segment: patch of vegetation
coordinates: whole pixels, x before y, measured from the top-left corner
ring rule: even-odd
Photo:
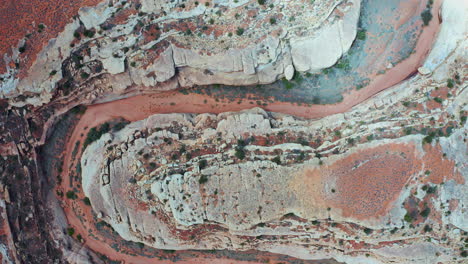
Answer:
[[[431,10],[429,9],[424,10],[421,14],[421,17],[423,21],[424,25],[424,26],[428,26],[430,21],[431,21],[433,17],[431,13]]]
[[[440,104],[442,104],[443,103],[443,99],[438,97],[436,97],[435,96],[434,101]]]
[[[426,144],[431,144],[434,139],[436,135],[435,132],[430,132],[428,136],[427,134],[427,136],[423,138],[423,144],[428,143]]]
[[[337,136],[337,137],[341,138],[341,131],[337,130],[334,131],[335,136]]]
[[[95,31],[91,30],[85,30],[83,33],[83,35],[89,38],[90,38],[94,37],[95,33]]]
[[[359,40],[365,40],[366,38],[366,31],[365,29],[362,29],[358,30],[356,38]]]
[[[432,229],[429,225],[425,225],[423,229],[425,233],[426,232],[431,232],[432,230]]]
[[[245,152],[244,147],[249,143],[242,139],[238,139],[237,144],[237,146],[235,150],[235,155],[238,159],[243,160],[245,157]]]
[[[420,213],[421,216],[425,218],[429,216],[431,210],[429,209],[431,208],[426,207],[428,208],[426,208],[422,211]]]
[[[90,77],[90,74],[86,73],[87,72],[82,72],[80,75],[82,79],[86,79]]]
[[[206,184],[204,183],[208,182],[208,176],[206,175],[201,175],[200,179],[199,180],[199,184]]]
[[[68,228],[67,229],[67,233],[69,236],[73,236],[75,232],[74,228],[70,228],[72,227]]]
[[[338,61],[338,62],[335,66],[336,68],[345,70],[349,70],[351,68],[350,65],[349,59],[345,58],[342,58],[342,59]]]
[[[102,124],[99,128],[95,127],[91,128],[88,133],[86,138],[83,144],[83,148],[87,148],[85,147],[97,140],[104,134],[110,131],[110,127],[109,123],[105,122],[107,123]]]
[[[432,194],[436,192],[437,190],[437,186],[433,186],[425,185],[422,187],[422,190],[429,194]]]
[[[277,163],[275,164],[281,165],[281,160],[279,156],[277,156],[275,157],[270,161]]]
[[[83,200],[84,204],[90,206],[91,204],[90,199],[87,197],[86,196]]]
[[[77,197],[76,193],[74,191],[70,190],[71,191],[67,191],[66,196],[69,200],[70,199],[75,200]]]
[[[207,160],[205,159],[200,160],[198,163],[198,167],[199,165],[200,170],[205,168],[208,164]]]
[[[406,222],[411,223],[412,223],[414,219],[413,218],[408,212],[406,215],[405,213],[404,219]]]
[[[113,124],[112,131],[115,132],[120,131],[122,129],[131,122],[128,121],[126,120],[119,122],[114,125]]]
[[[235,151],[235,155],[238,159],[243,160],[245,157],[245,152],[243,148],[239,147],[237,147]]]
[[[26,44],[22,45],[24,46],[19,47],[18,51],[21,53],[24,53],[26,50]]]
[[[87,107],[83,105],[80,105],[76,106],[69,111],[73,114],[80,114],[80,115],[84,114],[87,109]]]

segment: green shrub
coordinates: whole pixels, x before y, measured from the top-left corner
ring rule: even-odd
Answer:
[[[67,233],[69,236],[73,236],[75,232],[74,228],[70,228],[72,227],[68,228],[67,229]]]
[[[275,157],[270,161],[277,163],[275,164],[281,165],[281,160],[279,156],[277,156]]]
[[[208,176],[206,175],[201,175],[200,179],[199,180],[199,184],[206,184],[204,183],[208,182]]]
[[[206,159],[203,159],[199,161],[198,164],[198,165],[200,169],[204,169],[208,164]]]
[[[72,190],[68,191],[67,190],[66,197],[69,199],[75,200],[77,197],[77,196],[74,191],[70,191]]]
[[[235,153],[235,155],[238,159],[243,160],[245,157],[245,152],[243,148],[237,147]]]
[[[362,29],[360,29],[357,33],[356,39],[357,38],[359,40],[365,40],[366,38],[366,30]]]
[[[425,218],[429,216],[431,210],[429,209],[431,208],[425,208],[424,210],[420,212],[420,215]]]
[[[411,223],[413,222],[413,218],[410,214],[406,213],[408,214],[405,214],[404,219],[406,222]]]
[[[90,199],[87,197],[86,196],[83,200],[83,201],[85,204],[86,205],[90,206],[91,204]]]
[[[84,72],[83,71],[80,75],[82,79],[86,79],[89,78],[90,75],[88,73]]]
[[[97,140],[104,134],[110,131],[110,126],[107,122],[103,124],[99,127],[100,128],[94,127],[90,129],[84,142],[83,145],[84,148],[90,144]]]
[[[432,229],[429,225],[425,225],[424,230],[423,228],[424,232],[431,232],[432,230]]]
[[[19,47],[18,51],[21,53],[24,53],[26,50],[26,44],[22,45],[24,46]]]
[[[449,88],[453,88],[454,86],[454,80],[452,79],[448,79],[447,82],[447,87]]]
[[[92,38],[95,34],[96,33],[92,30],[85,30],[83,33],[83,35],[89,38]]]
[[[425,26],[429,25],[429,23],[432,19],[433,16],[432,15],[430,9],[427,9],[421,13],[421,15],[423,22]]]

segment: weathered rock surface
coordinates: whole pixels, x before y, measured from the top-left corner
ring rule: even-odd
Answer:
[[[66,26],[64,30],[43,49],[25,77],[20,79],[16,76],[18,70],[12,69],[1,75],[0,94],[1,98],[14,98],[22,94],[29,94],[23,103],[38,105],[48,102],[57,89],[64,84],[59,81],[71,74],[78,85],[88,79],[106,74],[115,75],[119,74],[126,79],[127,86],[113,92],[119,94],[132,85],[151,87],[156,90],[170,79],[176,78],[178,85],[184,87],[209,84],[245,85],[271,83],[283,77],[291,79],[295,71],[316,71],[333,65],[350,47],[356,35],[361,0],[333,1],[316,0],[313,4],[290,1],[282,1],[270,6],[260,5],[255,1],[216,1],[213,6],[197,5],[190,1],[182,5],[177,1],[156,1],[142,1],[141,5],[126,2],[113,5],[104,2],[94,7],[85,7],[80,10],[78,19]],[[70,72],[62,72],[67,61],[73,62],[68,65]],[[296,8],[304,9],[300,14],[295,13]],[[130,16],[125,10],[136,10]],[[176,25],[176,19],[182,21],[180,25]],[[110,82],[110,86],[119,85]]]
[[[323,235],[322,231],[311,231],[317,223],[333,226],[354,223],[379,233],[372,238],[365,236],[366,243],[374,244],[390,239],[389,231],[406,225],[403,219],[408,212],[404,205],[410,197],[408,190],[425,182],[421,177],[430,169],[434,178],[445,177],[447,184],[441,186],[441,192],[446,194],[447,200],[457,199],[456,219],[464,219],[462,209],[468,202],[467,197],[454,197],[454,190],[466,187],[467,174],[465,169],[439,157],[434,160],[435,149],[427,150],[421,148],[423,136],[408,136],[397,139],[381,139],[354,147],[340,143],[328,144],[335,135],[325,135],[321,133],[336,125],[331,118],[319,121],[303,121],[290,116],[272,114],[256,108],[236,113],[190,115],[186,114],[155,115],[129,125],[119,132],[105,135],[86,149],[81,160],[84,193],[90,198],[94,211],[100,214],[125,239],[143,242],[154,247],[173,249],[238,248],[248,249],[253,245],[273,252],[285,246],[282,241],[260,239],[253,242],[243,237],[289,235],[288,243],[292,248],[302,244],[303,235],[311,237]],[[408,246],[378,247],[371,251],[382,259],[423,259],[434,249],[424,243],[407,241]],[[352,254],[343,254],[327,246],[328,253],[321,252],[314,244],[306,242],[308,249],[301,253],[286,253],[303,258],[349,258]],[[459,154],[458,160],[467,160],[467,150],[460,135],[467,132],[462,128],[446,138],[455,149],[444,148],[448,157]],[[348,236],[342,230],[333,228],[333,242]],[[449,218],[442,220],[464,229],[464,224]],[[389,129],[393,124],[383,122],[374,128]],[[404,255],[416,248],[420,255]],[[438,166],[450,168],[451,172],[439,171]],[[360,263],[359,258],[351,258],[350,262]],[[212,231],[206,231],[209,225]],[[182,234],[193,234],[188,237]]]

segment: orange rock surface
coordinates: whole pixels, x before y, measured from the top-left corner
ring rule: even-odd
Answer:
[[[393,206],[395,201],[412,177],[424,174],[423,170],[428,170],[432,172],[425,180],[435,183],[439,183],[447,179],[448,175],[453,175],[458,182],[462,181],[460,175],[454,172],[454,163],[442,158],[442,154],[439,149],[431,147],[422,155],[416,149],[415,144],[392,143],[357,151],[343,158],[318,168],[308,168],[290,184],[293,188],[303,195],[303,202],[311,208],[325,208],[338,209],[344,217],[365,220],[377,218],[386,215]]]

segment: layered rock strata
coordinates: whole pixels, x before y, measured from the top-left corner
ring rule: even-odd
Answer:
[[[79,16],[42,50],[24,78],[18,78],[18,69],[10,68],[1,77],[0,96],[4,98],[15,98],[21,94],[26,97],[25,102],[33,104],[47,103],[58,89],[67,95],[77,86],[84,85],[91,78],[108,74],[112,76],[111,90],[116,94],[121,94],[132,85],[165,89],[210,84],[245,85],[271,83],[283,77],[291,79],[296,71],[316,71],[333,65],[351,46],[356,35],[360,9],[360,0],[299,2],[293,1],[276,1],[269,5],[260,5],[255,1],[217,1],[203,5],[195,1],[188,2],[155,0],[151,1],[114,3],[105,1],[94,7],[80,8]],[[10,61],[21,61],[21,54],[17,52],[5,59],[8,66]],[[304,11],[299,13],[295,12],[299,7]]]

